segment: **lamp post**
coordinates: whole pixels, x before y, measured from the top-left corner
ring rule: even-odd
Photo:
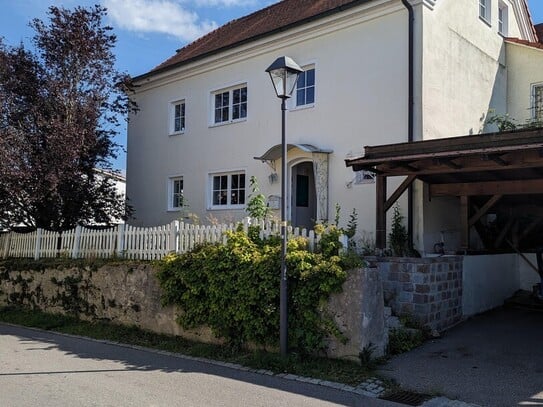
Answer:
[[[298,76],[303,70],[290,57],[284,56],[275,60],[266,70],[269,74],[277,95],[281,100],[282,122],[282,151],[281,204],[281,260],[280,303],[280,351],[282,356],[286,356],[288,351],[288,291],[286,262],[287,244],[287,215],[286,211],[287,205],[287,154],[286,131],[286,101],[291,95],[297,82]]]

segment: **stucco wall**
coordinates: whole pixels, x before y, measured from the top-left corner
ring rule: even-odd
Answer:
[[[270,185],[268,178],[274,171],[266,164],[253,159],[281,141],[281,121],[280,100],[276,97],[268,75],[265,70],[278,56],[289,55],[302,66],[314,63],[316,70],[316,101],[313,108],[291,109],[287,114],[287,139],[289,143],[305,143],[334,151],[330,155],[329,192],[329,216],[333,218],[334,205],[339,202],[343,210],[345,222],[353,207],[359,212],[359,230],[374,230],[375,184],[353,185],[354,172],[345,166],[344,159],[349,155],[361,154],[364,145],[407,141],[407,13],[399,1],[374,1],[355,9],[349,9],[339,21],[333,17],[241,47],[237,52],[225,53],[218,59],[210,58],[188,66],[152,85],[143,83],[135,97],[141,111],[130,120],[128,140],[127,194],[136,210],[134,224],[155,225],[167,223],[179,216],[179,212],[167,212],[167,178],[178,174],[184,177],[184,192],[190,211],[198,214],[204,221],[210,217],[228,220],[245,216],[243,211],[207,210],[209,195],[209,172],[244,170],[247,177],[256,176],[265,195],[280,195],[280,181]],[[218,126],[210,126],[211,91],[242,83],[248,83],[248,115],[246,121]],[[187,123],[185,134],[168,136],[168,103],[182,98],[186,100]],[[289,164],[312,156],[292,150],[289,154]],[[280,160],[276,160],[276,172],[281,180]]]
[[[532,104],[532,84],[543,83],[543,73],[542,69],[543,63],[543,50],[528,47],[521,45],[510,43],[506,43],[506,51],[508,66],[508,76],[507,99],[508,112],[511,118],[516,120],[521,124],[532,118],[533,111],[531,110]]]
[[[63,313],[76,310],[81,318],[92,320],[107,320],[117,323],[136,326],[155,332],[181,336],[193,340],[210,343],[221,343],[208,328],[189,330],[182,329],[176,321],[177,310],[171,306],[163,307],[160,302],[161,290],[155,275],[157,270],[151,265],[138,263],[131,264],[124,263],[116,265],[107,265],[95,270],[90,268],[50,269],[39,271],[10,271],[0,267],[0,305],[13,304],[22,304],[55,313]],[[358,353],[371,344],[375,346],[374,356],[382,356],[386,347],[385,338],[383,300],[381,279],[376,269],[360,269],[349,271],[347,280],[343,287],[343,292],[333,295],[327,308],[327,314],[335,320],[348,341],[345,345],[330,337],[328,355],[332,357],[358,360]]]
[[[500,255],[464,256],[463,304],[464,316],[471,316],[503,305],[504,300],[512,296],[520,287],[519,279],[518,254],[504,254]]]

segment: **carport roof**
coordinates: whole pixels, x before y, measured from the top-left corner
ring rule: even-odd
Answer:
[[[543,127],[531,130],[525,130],[464,136],[440,139],[365,147],[364,156],[346,159],[346,165],[354,170],[368,170],[384,176],[407,176],[412,175],[421,180],[430,184],[442,184],[491,181],[531,180],[543,178]]]

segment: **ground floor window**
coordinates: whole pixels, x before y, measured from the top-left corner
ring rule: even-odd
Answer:
[[[168,194],[168,210],[178,210],[183,208],[183,177],[169,177]]]
[[[246,177],[244,172],[229,172],[231,173],[210,174],[211,194],[211,209],[243,207],[245,205],[246,191]]]

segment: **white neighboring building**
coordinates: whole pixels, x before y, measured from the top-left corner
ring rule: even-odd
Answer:
[[[341,206],[344,223],[353,208],[359,213],[359,230],[374,231],[375,191],[371,176],[346,168],[344,159],[361,154],[364,146],[480,133],[489,108],[501,113],[528,114],[531,105],[541,102],[533,97],[534,85],[543,81],[537,37],[525,0],[286,0],[231,22],[184,47],[154,70],[135,78],[138,113],[130,118],[128,133],[127,192],[135,211],[133,224],[150,226],[167,223],[179,217],[185,205],[202,219],[234,220],[246,216],[245,207],[249,194],[249,177],[255,176],[274,209],[280,192],[280,154],[277,147],[281,140],[280,105],[265,69],[279,56],[288,55],[306,70],[288,106],[287,127],[290,202],[287,215],[296,226],[311,226],[313,221],[333,218],[336,203]],[[425,208],[423,188],[414,188],[414,234],[418,249],[424,249],[424,235],[434,233],[431,213]],[[413,16],[412,67],[410,63],[410,8]],[[406,199],[402,197],[403,213],[407,214]],[[410,67],[413,93],[410,99]],[[398,185],[389,183],[390,192]]]

